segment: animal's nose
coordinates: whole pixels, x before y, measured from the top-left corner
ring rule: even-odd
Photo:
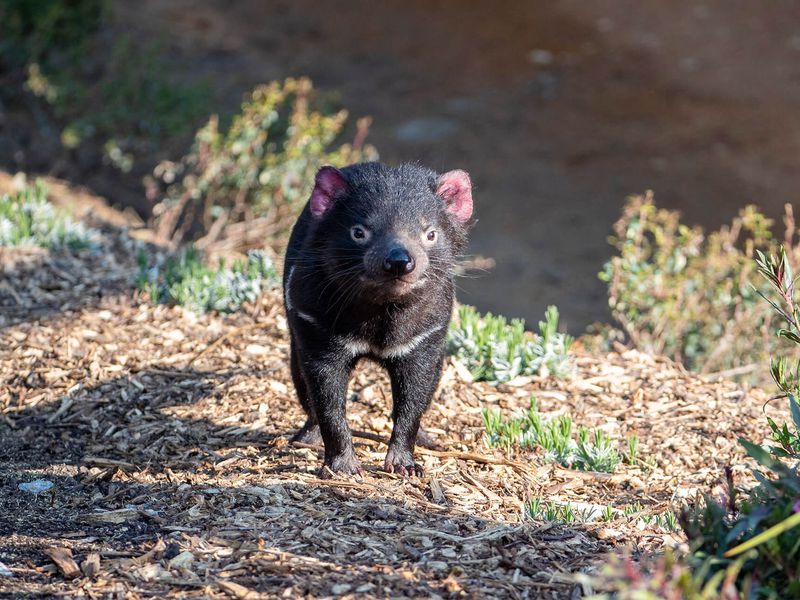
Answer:
[[[385,272],[394,276],[400,276],[412,272],[415,267],[415,262],[406,249],[401,247],[394,247],[389,251],[384,260],[383,264],[383,268]]]

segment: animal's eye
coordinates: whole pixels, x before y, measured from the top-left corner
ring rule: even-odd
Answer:
[[[351,227],[350,232],[351,238],[358,243],[363,243],[367,241],[370,237],[370,232],[365,227],[358,225]]]
[[[428,242],[432,243],[436,241],[438,237],[438,232],[435,230],[431,229],[426,232],[425,236]]]

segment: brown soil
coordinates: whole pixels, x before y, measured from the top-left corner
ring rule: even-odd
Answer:
[[[672,509],[719,484],[724,466],[731,466],[738,485],[753,483],[737,436],[763,441],[765,394],[724,381],[704,381],[668,361],[630,352],[593,356],[577,351],[574,375],[564,380],[545,378],[523,379],[498,387],[472,382],[455,362],[448,363],[440,389],[423,425],[439,449],[417,449],[427,475],[407,481],[379,470],[391,426],[387,381],[374,367],[361,368],[352,383],[349,416],[366,474],[362,479],[319,480],[321,448],[291,446],[286,439],[304,420],[291,386],[287,363],[286,324],[277,290],[234,316],[196,315],[183,309],[149,305],[131,292],[136,245],[123,226],[123,216],[91,206],[77,212],[102,231],[102,251],[52,255],[43,251],[4,250],[0,310],[0,568],[0,594],[141,598],[382,597],[443,597],[576,598],[587,591],[573,577],[596,569],[608,550],[625,545],[642,552],[681,541],[679,535],[642,522],[639,517]],[[621,465],[615,474],[584,473],[553,466],[537,451],[490,451],[483,444],[481,410],[497,407],[508,413],[526,408],[532,393],[548,417],[568,412],[580,424],[601,428],[618,441],[637,434],[642,463]],[[594,512],[594,520],[569,527],[526,517],[523,503],[534,496]],[[607,503],[620,510],[640,501],[643,513],[606,522],[596,518]],[[46,478],[56,487],[38,496],[19,489],[19,483]],[[769,405],[766,411],[777,419],[788,417]]]
[[[163,30],[192,70],[209,77],[230,107],[254,84],[288,76],[309,75],[324,90],[337,91],[354,115],[374,115],[371,139],[387,161],[418,160],[438,169],[466,167],[475,179],[479,222],[473,236],[472,251],[497,258],[497,267],[482,279],[463,281],[462,300],[511,316],[522,316],[535,323],[550,302],[561,307],[570,328],[576,332],[595,319],[607,320],[604,289],[596,276],[610,250],[605,240],[627,194],[654,189],[658,203],[683,210],[691,223],[720,224],[746,203],[757,202],[776,217],[783,203],[795,200],[800,181],[800,4],[786,0],[767,3],[681,0],[658,3],[564,0],[556,2],[423,1],[349,2],[321,5],[310,0],[238,1],[148,0],[119,4],[120,22],[140,36]]]

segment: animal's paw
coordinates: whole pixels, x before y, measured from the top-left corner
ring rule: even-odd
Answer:
[[[334,474],[349,475],[363,475],[364,471],[355,455],[352,451],[338,455],[329,460],[327,458],[318,476],[323,479],[328,479],[332,478]]]
[[[422,477],[424,473],[422,467],[415,462],[411,451],[405,450],[400,450],[390,447],[387,453],[384,464],[384,470],[390,473],[395,473],[405,477],[409,477],[413,476]]]
[[[291,442],[299,442],[311,445],[322,445],[322,440],[321,433],[318,424],[307,421],[291,438]]]

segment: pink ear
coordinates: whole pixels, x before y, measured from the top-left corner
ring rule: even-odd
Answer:
[[[447,206],[447,210],[452,213],[459,222],[464,223],[468,221],[471,217],[473,208],[472,193],[472,185],[468,173],[462,170],[454,170],[443,174],[439,177],[438,182],[437,194],[444,199]]]
[[[309,204],[312,215],[316,217],[320,217],[326,213],[332,206],[337,196],[346,189],[347,184],[341,172],[337,169],[331,166],[323,166],[318,170],[315,180],[315,186],[312,192]]]

